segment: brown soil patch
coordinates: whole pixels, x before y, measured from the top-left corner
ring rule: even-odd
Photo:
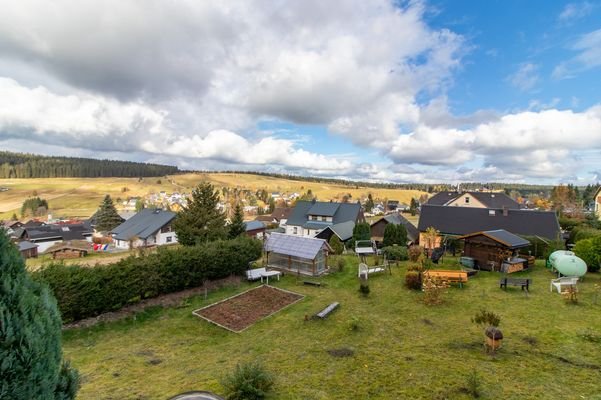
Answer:
[[[305,296],[275,288],[271,286],[263,285],[195,311],[194,314],[210,322],[229,330],[236,332],[240,332],[262,319],[273,314],[303,298]]]

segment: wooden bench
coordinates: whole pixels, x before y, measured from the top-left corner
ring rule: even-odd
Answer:
[[[424,276],[434,279],[442,280],[446,281],[450,283],[459,283],[460,287],[462,287],[462,284],[468,282],[468,274],[466,271],[452,270],[428,270],[424,272]]]
[[[334,302],[321,311],[319,313],[315,314],[315,317],[322,319],[326,318],[329,314],[335,310],[339,305],[339,303],[338,302]]]
[[[506,290],[508,285],[509,286],[521,286],[521,289],[524,290],[528,291],[529,287],[532,282],[532,280],[531,279],[523,278],[501,278],[499,281],[500,288],[504,288]]]

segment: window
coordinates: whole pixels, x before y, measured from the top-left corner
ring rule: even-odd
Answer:
[[[468,204],[469,204],[470,200],[470,198],[469,197],[465,197],[465,203]]]
[[[496,212],[495,214],[495,210],[489,210],[489,216],[495,216]]]
[[[172,241],[172,236],[168,236],[166,239],[167,244],[168,243],[171,243]]]
[[[317,221],[317,216],[313,215],[312,217],[311,215],[311,220],[316,221]]]
[[[294,235],[298,234],[298,229],[299,228],[295,227],[293,229],[293,234],[296,234]]]
[[[322,216],[321,219],[321,221],[326,221],[327,218],[324,216]]]

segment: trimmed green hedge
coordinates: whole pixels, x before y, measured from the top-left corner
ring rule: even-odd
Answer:
[[[241,237],[233,240],[212,242],[193,247],[159,248],[157,252],[141,257],[129,257],[112,264],[93,267],[74,265],[52,264],[32,274],[34,279],[48,284],[57,299],[64,323],[99,315],[105,312],[118,310],[126,305],[135,303],[145,299],[202,285],[203,281],[224,278],[234,274],[242,274],[247,268],[249,262],[258,259],[261,255],[262,245],[259,241],[245,237]]]

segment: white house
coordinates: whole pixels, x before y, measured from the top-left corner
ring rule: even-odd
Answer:
[[[117,227],[112,230],[111,234],[113,238],[115,247],[125,249],[158,245],[156,246],[177,243],[177,237],[175,233],[172,229],[172,223],[175,218],[176,214],[170,211],[166,211],[159,209],[144,209]]]

